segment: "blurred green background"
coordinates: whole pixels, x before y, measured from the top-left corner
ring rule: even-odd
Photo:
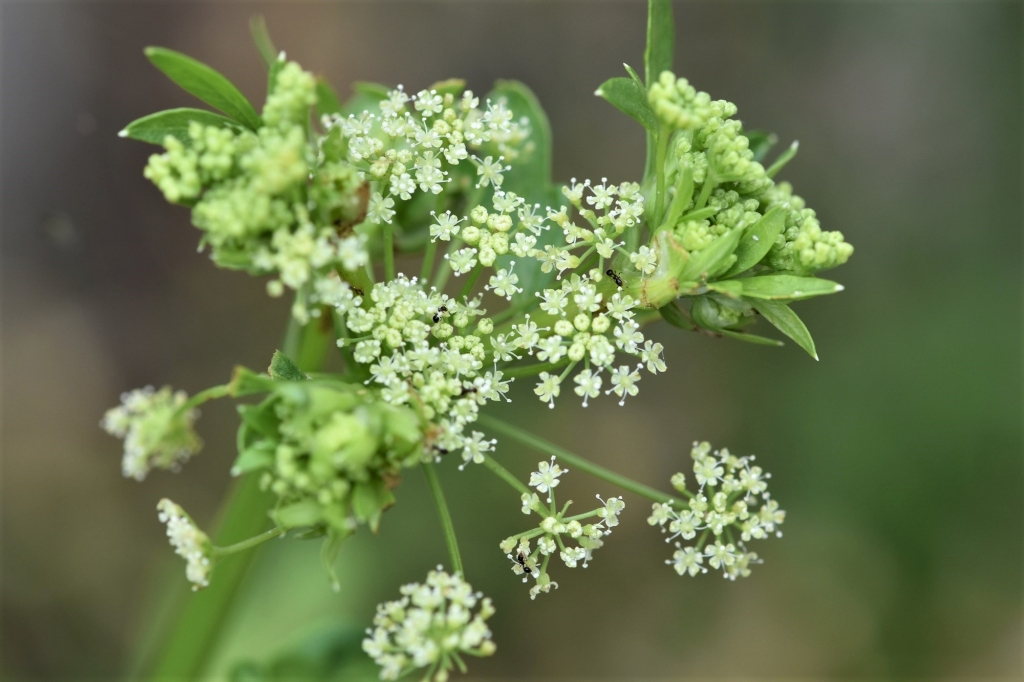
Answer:
[[[830,274],[848,287],[841,295],[797,305],[818,341],[818,364],[791,344],[780,350],[709,339],[666,327],[652,333],[665,344],[669,373],[644,380],[640,396],[621,408],[609,398],[582,410],[569,398],[553,413],[527,394],[503,414],[592,459],[658,486],[687,464],[689,442],[702,438],[759,457],[788,516],[784,537],[756,547],[767,561],[745,582],[681,578],[663,563],[671,551],[645,521],[650,504],[627,494],[624,522],[588,570],[559,571],[560,590],[531,603],[496,544],[524,522],[512,491],[481,469],[442,467],[471,582],[496,599],[497,656],[472,663],[472,679],[899,678],[1020,678],[1022,671],[1021,244],[1022,9],[1020,3],[705,2],[676,4],[676,70],[713,96],[737,102],[744,123],[801,142],[800,154],[784,173],[829,229],[840,229],[858,249],[850,264]],[[463,76],[480,92],[498,78],[518,78],[533,87],[548,111],[554,132],[556,177],[638,179],[643,159],[643,131],[592,93],[601,81],[643,61],[645,2],[423,2],[255,3],[5,2],[0,7],[0,124],[2,132],[2,668],[7,679],[107,679],[128,668],[165,580],[185,582],[153,510],[159,497],[170,496],[208,525],[228,484],[236,419],[231,404],[210,405],[199,424],[207,449],[179,475],[155,474],[141,485],[119,476],[119,443],[101,433],[96,423],[122,390],[152,382],[196,391],[226,378],[235,363],[264,367],[284,328],[285,305],[267,298],[261,282],[210,266],[183,209],[169,207],[140,174],[151,148],[115,137],[125,123],[145,113],[193,103],[142,58],[143,45],[158,44],[184,51],[224,71],[255,101],[263,97],[264,73],[246,32],[249,15],[264,13],[278,46],[344,91],[357,78],[419,88],[449,76]],[[343,591],[332,594],[312,542],[274,542],[257,558],[216,655],[217,678],[260,679],[290,650],[332,652],[368,624],[375,604],[446,557],[442,538],[420,474],[408,474],[379,537],[359,534],[338,561]],[[526,474],[539,456],[504,442],[498,454],[515,473]],[[578,501],[611,488],[574,472],[563,486]]]

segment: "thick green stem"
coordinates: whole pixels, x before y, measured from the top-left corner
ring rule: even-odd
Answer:
[[[433,270],[434,262],[436,257],[437,241],[430,241],[427,245],[424,254],[420,274],[420,279],[425,284],[429,281]]]
[[[131,678],[153,680],[201,680],[206,665],[220,641],[223,626],[249,567],[258,552],[247,552],[226,557],[218,563],[209,587],[194,593],[189,590],[179,573],[175,573],[174,599],[179,605],[168,623],[156,623],[149,627],[158,635],[151,635],[151,641],[159,642],[157,651],[140,654]],[[258,476],[250,474],[234,481],[217,515],[216,530],[212,535],[215,545],[230,546],[234,543],[244,542],[264,532],[269,522],[267,514],[274,497],[260,489]],[[318,320],[302,328],[289,314],[289,322],[281,350],[296,361],[304,371],[316,371],[323,358],[323,345],[305,337],[323,334]]]
[[[657,148],[655,164],[656,182],[656,196],[653,219],[650,223],[653,226],[659,224],[662,218],[665,195],[665,186],[666,182],[665,173],[665,163],[671,131],[662,126],[659,130],[657,137]]]
[[[462,300],[470,294],[482,271],[484,265],[477,263],[471,271],[457,298]]]
[[[465,577],[463,566],[452,521],[434,465],[426,461],[422,466],[429,488],[439,515],[445,540],[451,559],[453,570]]]
[[[485,466],[515,489],[522,494],[530,494],[529,488],[489,455],[484,455],[484,463]]]
[[[393,225],[389,223],[385,223],[383,229],[383,248],[385,280],[390,281],[395,278],[395,265],[394,248]]]
[[[479,414],[478,423],[495,432],[512,438],[539,451],[555,457],[567,464],[623,489],[656,502],[678,506],[685,504],[682,500],[635,481],[589,461],[584,458],[517,427],[485,414]]]

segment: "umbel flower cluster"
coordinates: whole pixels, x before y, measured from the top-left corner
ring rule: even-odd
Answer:
[[[207,537],[175,503],[160,501],[160,517],[194,587],[218,590],[217,559],[281,535],[322,536],[328,574],[345,538],[364,526],[378,533],[406,475],[421,469],[438,511],[451,564],[402,589],[402,598],[382,605],[363,646],[389,680],[420,669],[425,679],[444,680],[466,657],[495,653],[487,621],[494,606],[469,586],[438,470],[457,485],[458,469],[481,465],[509,485],[533,525],[496,543],[534,599],[559,587],[548,572],[553,560],[568,569],[587,566],[618,525],[627,501],[621,496],[597,497],[598,506],[576,515],[554,493],[568,466],[654,503],[649,523],[662,529],[677,549],[668,563],[679,575],[696,576],[713,569],[734,580],[762,561],[747,544],[777,534],[785,514],[767,491],[767,474],[749,458],[698,443],[692,450],[694,491],[682,472],[671,478],[672,493],[657,491],[531,434],[498,416],[516,379],[528,382],[525,391],[553,408],[565,392],[583,404],[609,395],[621,405],[638,394],[642,373],[667,372],[663,345],[647,337],[645,327],[657,321],[706,335],[777,346],[782,342],[749,331],[759,317],[816,358],[814,342],[790,303],[843,289],[815,273],[844,263],[853,252],[840,233],[823,231],[815,212],[775,177],[797,152],[795,144],[764,166],[774,137],[744,128],[732,103],[714,100],[671,72],[671,7],[667,0],[653,0],[645,83],[635,72],[603,83],[596,93],[638,121],[647,131],[649,160],[640,179],[551,181],[551,129],[534,95],[521,83],[502,81],[484,97],[451,79],[415,91],[364,83],[343,103],[331,87],[272,49],[268,34],[256,32],[269,71],[267,99],[260,114],[229,81],[210,67],[170,50],[149,48],[146,55],[171,79],[219,111],[174,109],[138,119],[122,135],[163,146],[144,171],[170,202],[187,206],[214,263],[264,277],[270,296],[294,292],[285,343],[264,373],[237,367],[230,381],[190,397],[169,388],[131,391],[104,417],[103,428],[124,441],[123,473],[140,481],[153,469],[176,469],[201,447],[193,426],[204,401],[226,397],[243,399],[233,474],[274,501],[252,513],[255,537],[226,547]],[[498,461],[498,437],[518,441],[546,457],[524,481]],[[340,354],[343,372],[319,373],[327,351]]]

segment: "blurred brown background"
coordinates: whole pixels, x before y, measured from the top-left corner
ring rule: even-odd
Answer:
[[[1020,3],[705,2],[676,4],[676,70],[716,97],[737,102],[743,122],[801,142],[800,154],[784,173],[829,229],[840,229],[858,249],[850,264],[831,274],[848,287],[840,296],[798,305],[818,341],[820,364],[790,345],[779,351],[660,329],[670,372],[643,382],[641,396],[620,409],[609,397],[582,411],[569,398],[553,413],[525,394],[513,413],[559,443],[655,485],[686,465],[689,442],[699,438],[759,456],[788,515],[784,537],[756,547],[767,561],[745,582],[681,578],[663,563],[671,549],[644,523],[650,505],[628,494],[624,522],[587,571],[558,570],[559,591],[531,603],[496,544],[523,523],[514,494],[482,470],[444,470],[471,582],[496,598],[498,656],[472,664],[471,678],[528,679],[760,677],[1020,679],[1022,673],[1021,242],[1022,9]],[[252,278],[216,269],[199,253],[186,210],[168,206],[140,174],[151,148],[115,135],[138,115],[194,102],[148,64],[140,50],[151,43],[179,49],[220,69],[256,102],[262,100],[265,75],[247,35],[248,16],[262,12],[279,47],[344,90],[357,78],[418,88],[456,74],[482,92],[497,78],[521,78],[537,92],[553,123],[556,177],[638,179],[644,150],[640,127],[591,94],[601,81],[643,61],[644,2],[419,2],[255,3],[5,2],[0,9],[0,123],[2,162],[2,668],[7,679],[108,679],[128,668],[161,579],[183,580],[153,509],[160,496],[170,496],[208,524],[228,483],[236,416],[228,403],[208,407],[199,426],[208,446],[179,476],[157,473],[141,485],[119,476],[119,443],[100,432],[96,423],[122,390],[150,383],[196,390],[225,379],[236,362],[262,368],[280,337],[286,311]],[[215,665],[219,679],[247,660],[258,667],[311,635],[367,625],[374,605],[445,557],[440,532],[419,475],[409,475],[379,537],[360,534],[341,553],[342,593],[331,594],[313,543],[273,543],[250,575]],[[573,472],[563,487],[579,501],[611,488]],[[524,475],[538,456],[506,443],[499,453],[513,471]]]

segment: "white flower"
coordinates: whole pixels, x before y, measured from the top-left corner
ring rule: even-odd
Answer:
[[[559,484],[559,477],[568,472],[557,464],[553,456],[550,462],[539,462],[538,467],[538,471],[531,473],[530,478],[529,485],[536,488],[541,493],[547,493]]]
[[[611,378],[612,388],[606,391],[606,395],[613,392],[621,398],[619,405],[623,405],[627,395],[632,396],[637,395],[639,389],[636,387],[636,383],[642,378],[637,370],[632,370],[627,366],[622,366],[613,370]]]
[[[692,547],[679,548],[673,555],[673,559],[665,562],[672,565],[679,575],[683,575],[688,572],[690,576],[695,576],[699,573],[706,572],[707,569],[702,566],[703,562],[703,556]]]
[[[636,268],[644,274],[648,275],[654,272],[656,265],[656,255],[654,251],[647,246],[641,246],[636,253],[630,254],[630,261]]]
[[[443,109],[443,97],[434,90],[423,90],[416,94],[414,105],[415,109],[421,112],[426,116],[439,114]]]
[[[430,571],[424,584],[414,583],[402,586],[400,599],[378,605],[373,627],[362,642],[364,651],[381,666],[381,679],[396,679],[418,668],[430,668],[427,679],[437,682],[445,682],[459,654],[487,657],[495,652],[495,646],[485,621],[493,615],[494,609],[490,599],[477,592],[457,574],[449,575],[439,567],[437,571]]]
[[[661,355],[664,349],[661,343],[653,343],[648,339],[640,353],[641,362],[646,363],[648,371],[653,374],[659,372],[664,372],[668,369]]]
[[[560,552],[560,557],[567,567],[574,568],[576,567],[578,562],[582,560],[586,557],[586,550],[581,547],[567,547]]]
[[[620,497],[611,497],[605,502],[599,495],[597,498],[604,506],[597,511],[598,516],[602,519],[607,529],[619,525],[618,516],[625,507],[624,500]]]
[[[446,257],[454,272],[458,277],[471,270],[477,263],[477,249],[470,247],[464,247]]]
[[[483,433],[477,431],[473,431],[470,437],[466,439],[462,455],[465,462],[483,463],[486,453],[493,451],[497,439],[485,439]]]
[[[503,166],[501,162],[504,158],[500,156],[496,162],[492,156],[488,156],[482,161],[476,157],[472,157],[476,165],[479,179],[476,187],[480,188],[492,185],[496,188],[500,187],[503,181],[503,173],[509,169],[509,166]]]
[[[167,525],[167,536],[176,553],[186,560],[186,577],[192,584],[193,591],[208,586],[210,574],[213,568],[211,558],[212,546],[207,535],[200,530],[182,508],[165,497],[157,505],[159,520]]]
[[[185,407],[189,397],[182,391],[172,392],[171,388],[165,386],[157,392],[150,386],[121,394],[121,405],[107,411],[100,425],[109,433],[124,440],[124,451],[122,463],[123,475],[141,481],[151,469],[158,468],[174,470],[201,449],[202,442],[194,430],[194,424],[199,415],[198,410]]]
[[[389,197],[385,197],[379,192],[373,192],[367,208],[367,221],[378,224],[382,222],[386,223],[390,223],[395,213],[393,209],[395,202],[393,198]]]
[[[595,398],[599,396],[602,383],[602,379],[598,373],[593,372],[589,369],[584,369],[575,376],[574,381],[578,386],[573,391],[578,395],[583,397],[583,406],[586,407],[589,398]]]
[[[712,567],[717,569],[733,565],[736,559],[735,547],[732,543],[724,544],[717,539],[714,544],[705,548],[704,553],[709,559],[709,563]]]
[[[650,525],[664,526],[665,523],[669,521],[673,513],[672,507],[668,504],[660,503],[653,503],[652,508],[652,514],[647,520]]]
[[[429,230],[432,240],[439,239],[443,241],[449,241],[453,236],[458,234],[460,228],[459,225],[464,218],[460,219],[453,215],[451,211],[447,211],[439,216],[433,214],[436,222],[430,226]]]
[[[560,392],[560,378],[556,375],[552,375],[547,372],[541,372],[538,377],[540,380],[534,390],[535,394],[538,395],[543,402],[548,402],[550,408],[554,408],[554,398],[559,396]]]
[[[485,289],[492,290],[498,295],[510,300],[517,293],[523,290],[516,286],[519,280],[517,275],[512,272],[516,262],[512,261],[509,270],[501,269],[494,275],[490,277],[489,282]]]

